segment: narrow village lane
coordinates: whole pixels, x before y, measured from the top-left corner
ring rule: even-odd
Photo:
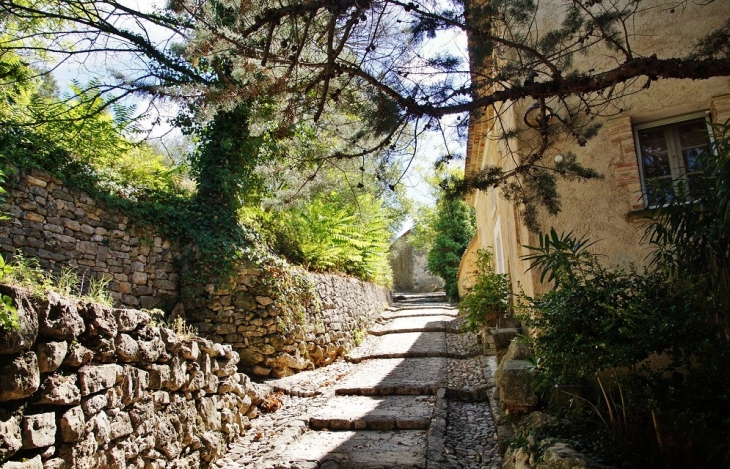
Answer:
[[[219,469],[317,469],[500,468],[494,427],[487,398],[496,364],[495,357],[482,355],[475,334],[463,332],[457,310],[435,295],[408,295],[385,311],[362,344],[348,355],[347,360],[322,368],[269,382],[281,403],[276,411],[264,414],[252,421],[252,427],[216,464]]]

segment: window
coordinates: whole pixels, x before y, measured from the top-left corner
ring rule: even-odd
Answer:
[[[634,130],[645,204],[647,208],[655,207],[674,198],[678,194],[682,194],[690,200],[695,198],[701,189],[703,183],[699,157],[709,149],[710,137],[707,120],[704,116],[681,120],[668,120],[636,126]]]

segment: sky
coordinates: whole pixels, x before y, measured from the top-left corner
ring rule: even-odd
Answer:
[[[419,139],[415,158],[408,171],[399,182],[405,186],[408,197],[420,204],[434,205],[433,191],[422,175],[432,173],[434,162],[445,153],[445,143],[441,133],[427,132]],[[121,60],[117,57],[99,54],[73,56],[55,70],[54,75],[63,93],[71,90],[67,87],[75,80],[83,84],[96,75],[103,74],[110,70],[125,73],[133,72],[136,64],[127,58]],[[465,35],[449,31],[437,33],[436,38],[430,39],[425,43],[424,54],[447,53],[462,58],[467,65],[468,59]],[[152,138],[180,135],[178,131],[167,122],[176,115],[177,108],[172,104],[155,109],[146,123]],[[143,0],[124,0],[120,3],[146,11],[155,9],[155,2]],[[126,105],[134,104],[140,113],[148,108],[149,101],[140,97],[127,99]],[[169,33],[161,28],[148,30],[152,37],[161,42],[169,40]],[[448,142],[450,153],[455,154],[464,154],[463,142],[454,140]],[[442,122],[447,128],[455,123],[454,118],[445,117]],[[410,220],[403,228],[403,232],[413,227]],[[157,124],[151,125],[155,117],[160,117]],[[461,161],[455,161],[453,165],[462,165]]]

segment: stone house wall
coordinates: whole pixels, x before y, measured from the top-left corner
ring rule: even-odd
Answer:
[[[321,309],[311,304],[296,318],[283,317],[275,296],[265,284],[265,273],[258,269],[241,268],[233,287],[226,289],[214,284],[206,285],[202,297],[180,299],[181,248],[151,228],[134,226],[126,216],[105,208],[82,192],[66,187],[61,181],[45,172],[35,170],[14,174],[5,185],[7,192],[4,211],[10,214],[10,220],[0,223],[0,248],[4,254],[14,254],[20,249],[26,257],[37,257],[43,269],[58,270],[68,265],[79,267],[79,273],[110,279],[109,289],[117,307],[156,308],[186,310],[186,318],[200,333],[218,343],[228,343],[242,355],[241,369],[261,376],[289,374],[309,367],[326,365],[353,346],[355,331],[365,331],[392,299],[387,289],[349,277],[303,273],[314,286]]]
[[[38,296],[18,288],[0,285],[0,293],[12,297],[18,309],[20,330],[0,332],[0,466],[9,469],[195,468],[206,467],[225,450],[226,444],[248,427],[268,389],[250,382],[247,376],[237,372],[238,354],[228,345],[216,344],[209,340],[183,335],[165,327],[152,327],[148,313],[130,309],[115,309],[65,298],[53,292]]]

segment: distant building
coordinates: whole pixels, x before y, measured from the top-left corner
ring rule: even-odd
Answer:
[[[444,281],[440,277],[431,275],[427,271],[427,262],[426,253],[411,246],[408,241],[411,231],[409,230],[396,240],[390,248],[390,261],[393,271],[393,276],[394,290],[400,292],[413,292],[418,293],[433,292],[442,290],[444,286]]]

